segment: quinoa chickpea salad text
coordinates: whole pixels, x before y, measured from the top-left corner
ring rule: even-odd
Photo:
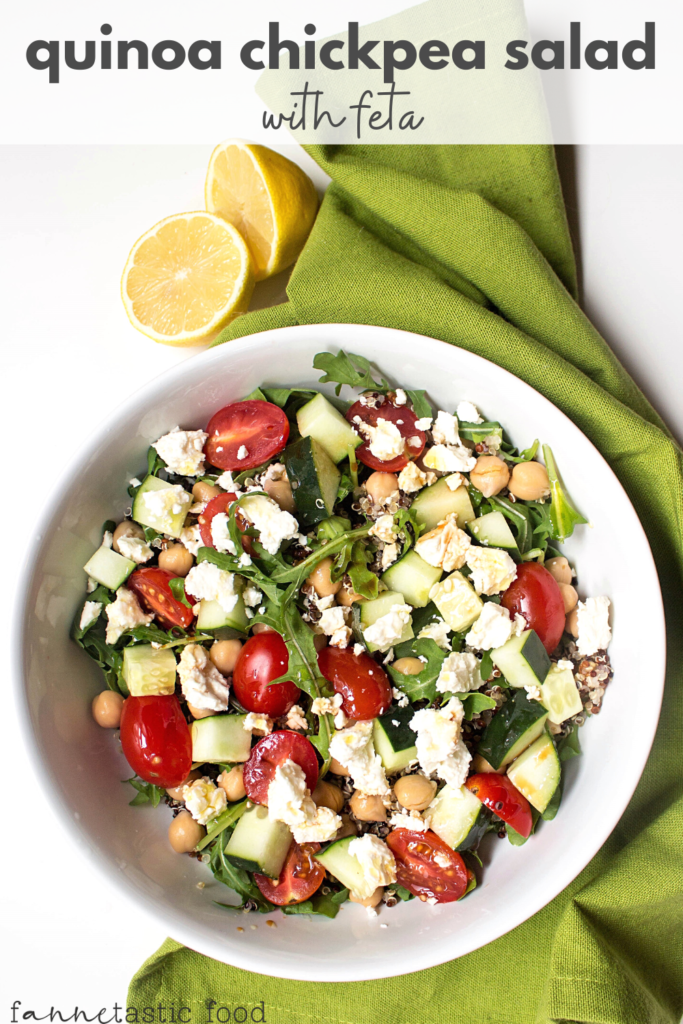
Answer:
[[[172,813],[168,837],[173,851],[200,859],[231,892],[222,906],[250,911],[335,915],[348,899],[371,914],[416,897],[429,904],[457,902],[475,887],[482,868],[476,849],[489,832],[520,846],[560,808],[564,761],[580,752],[577,729],[600,708],[610,678],[610,598],[582,594],[573,568],[558,547],[585,520],[572,504],[548,446],[515,449],[498,420],[485,420],[466,395],[454,397],[455,412],[433,409],[423,390],[391,387],[362,356],[340,352],[315,356],[322,383],[337,384],[335,399],[313,389],[263,388],[215,412],[205,429],[174,428],[150,446],[147,472],[129,482],[130,505],[123,521],[105,523],[101,545],[85,566],[88,592],[74,623],[73,638],[103,669],[107,687],[92,702],[93,717],[102,728],[119,729],[122,750],[133,771],[134,805],[164,803]],[[357,391],[352,402],[339,400],[342,384]]]

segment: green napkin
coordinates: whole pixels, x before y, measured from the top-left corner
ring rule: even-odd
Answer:
[[[681,627],[683,547],[681,541],[682,453],[659,418],[577,305],[575,265],[552,148],[519,146],[425,147],[310,147],[310,153],[333,178],[312,233],[288,286],[289,303],[239,318],[217,341],[292,324],[351,322],[401,328],[431,336],[485,356],[525,380],[569,415],[603,453],[627,490],[647,530],[659,571],[667,612],[669,669],[660,725],[648,765],[630,806],[608,841],[580,876],[546,908],[503,938],[459,960],[404,978],[349,984],[286,982],[224,966],[168,940],[132,980],[128,1005],[140,1007],[182,999],[193,1007],[193,1021],[204,1024],[206,998],[253,1009],[264,1000],[267,1020],[283,1024],[423,1024],[437,1019],[465,1024],[530,1024],[549,1021],[606,1024],[679,1023],[683,1009],[683,631]]]

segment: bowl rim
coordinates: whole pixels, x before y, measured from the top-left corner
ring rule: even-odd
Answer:
[[[473,352],[441,340],[396,328],[349,323],[295,325],[258,332],[197,354],[207,368],[235,353],[274,343],[286,344],[289,339],[314,338],[323,330],[351,331],[389,344],[397,334],[426,346],[425,358],[444,349],[455,350],[466,366],[479,371],[494,368],[496,374],[512,380],[516,388],[528,389],[536,401],[547,404],[571,429],[580,433],[629,505],[649,558],[647,569],[652,575],[652,621],[648,628],[654,663],[651,680],[659,681],[656,702],[650,696],[647,742],[642,742],[636,758],[630,757],[634,785],[603,819],[604,827],[594,833],[577,865],[565,871],[558,883],[548,886],[523,912],[510,916],[503,929],[483,942],[477,939],[455,954],[430,943],[432,956],[414,955],[415,965],[408,970],[386,963],[380,972],[376,966],[357,968],[350,974],[338,969],[316,969],[314,977],[293,963],[291,967],[277,956],[261,969],[251,950],[231,949],[229,962],[224,948],[215,946],[180,913],[145,894],[133,891],[121,872],[112,872],[110,864],[88,831],[74,817],[65,794],[47,770],[36,772],[39,786],[73,843],[95,863],[102,880],[130,905],[176,935],[176,940],[204,955],[249,972],[291,980],[326,982],[366,981],[412,974],[459,958],[498,939],[540,911],[572,882],[596,855],[621,819],[639,782],[653,744],[661,711],[666,669],[666,639],[664,609],[657,570],[647,536],[626,491],[601,453],[579,427],[544,395],[505,368]],[[81,443],[60,474],[45,503],[33,535],[37,542],[24,553],[11,631],[11,668],[21,736],[28,754],[44,769],[50,768],[31,720],[23,640],[29,625],[29,602],[47,529],[65,501],[74,478],[85,459],[104,443],[116,422],[148,395],[156,398],[167,383],[181,377],[186,363],[182,360],[141,386],[115,407],[89,438]],[[318,339],[321,349],[334,343]],[[363,345],[361,336],[355,344]]]

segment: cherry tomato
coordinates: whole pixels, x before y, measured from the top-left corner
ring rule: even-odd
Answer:
[[[351,648],[341,649],[328,646],[322,649],[318,656],[318,662],[321,673],[333,685],[335,692],[342,694],[342,709],[348,718],[356,720],[367,720],[377,717],[389,708],[392,698],[392,690],[387,674],[367,653],[356,655]]]
[[[410,460],[418,458],[423,452],[426,441],[426,434],[415,427],[417,418],[413,412],[404,406],[397,406],[386,400],[383,404],[375,408],[361,404],[360,401],[353,404],[347,412],[346,417],[349,422],[353,422],[354,417],[359,416],[363,422],[376,426],[379,419],[388,420],[396,424],[401,434],[406,440],[404,454],[392,459],[384,461],[378,458],[370,452],[368,442],[364,441],[356,450],[356,456],[364,464],[373,469],[388,472],[398,472],[406,466]],[[411,444],[410,440],[418,438],[419,443]]]
[[[516,578],[501,598],[501,603],[510,613],[513,618],[516,613],[522,614],[529,628],[535,630],[548,653],[552,654],[561,639],[565,625],[565,614],[563,598],[558,583],[545,567],[535,562],[526,562],[518,565]]]
[[[325,876],[325,868],[313,857],[320,849],[320,843],[298,844],[293,841],[278,879],[272,879],[262,874],[254,873],[254,879],[264,897],[271,902],[279,906],[298,904],[310,898],[321,885]]]
[[[479,773],[471,776],[464,785],[487,807],[525,838],[530,835],[533,822],[530,806],[527,800],[515,787],[507,776],[502,776],[495,773]]]
[[[294,683],[290,681],[269,685],[270,681],[286,673],[289,661],[289,656],[285,643],[278,632],[262,632],[254,635],[246,641],[239,654],[233,673],[233,691],[238,701],[247,711],[266,714],[274,718],[286,714],[298,699],[301,691]]]
[[[188,777],[192,762],[192,746],[190,729],[182,712],[178,698],[174,695],[129,697],[123,702],[120,726],[120,739],[124,755],[136,774],[147,782],[165,788],[177,787]]]
[[[230,507],[237,497],[234,493],[221,494],[210,500],[198,518],[198,523],[202,540],[204,546],[215,548],[211,527],[214,517],[220,513],[227,513]],[[236,523],[242,534],[250,525],[238,510],[236,517]],[[253,554],[252,538],[246,535],[243,539],[243,548],[249,554]]]
[[[300,734],[289,730],[279,730],[263,738],[252,748],[250,756],[244,766],[243,779],[247,796],[255,803],[267,804],[269,786],[275,774],[275,769],[289,759],[297,763],[303,770],[308,788],[312,793],[317,783],[319,771],[315,749],[308,739]]]
[[[285,414],[279,407],[269,402],[254,400],[248,400],[230,404],[217,412],[211,419],[207,427],[208,438],[204,450],[207,461],[213,466],[230,471],[252,469],[260,465],[284,449],[289,435],[289,423]],[[247,453],[243,458],[239,457],[244,448]]]
[[[141,604],[148,612],[152,612],[160,625],[168,629],[175,627],[187,629],[191,626],[194,618],[192,610],[174,597],[169,585],[171,579],[176,578],[174,574],[157,567],[142,567],[135,570],[128,579],[126,584],[137,596]]]
[[[386,841],[396,860],[398,884],[423,900],[434,899],[439,903],[455,902],[465,894],[468,882],[468,871],[460,854],[454,851],[433,831],[418,832],[398,827],[387,835]]]

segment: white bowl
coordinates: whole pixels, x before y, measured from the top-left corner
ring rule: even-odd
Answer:
[[[50,792],[76,842],[87,847],[103,874],[126,896],[154,915],[174,938],[207,955],[245,969],[286,978],[325,981],[358,981],[417,971],[459,957],[499,937],[541,909],[577,875],[605,841],[625,809],[645,765],[658,720],[665,661],[664,621],[658,580],[646,537],[628,498],[604,459],[566,416],[526,384],[490,362],[445,343],[399,331],[351,324],[286,328],[238,340],[181,363],[132,396],[87,443],[50,502],[27,573],[22,622],[17,631],[17,678],[23,691],[26,724]],[[278,927],[238,930],[246,918],[213,905],[229,895],[200,862],[173,854],[166,839],[169,815],[162,809],[128,807],[131,792],[120,783],[130,772],[110,732],[97,728],[90,715],[90,701],[103,684],[99,670],[69,639],[70,623],[84,591],[83,565],[99,541],[102,522],[124,514],[127,480],[142,473],[147,445],[174,426],[203,427],[216,409],[249,393],[256,385],[316,385],[320,374],[311,367],[315,352],[341,348],[368,356],[395,384],[426,389],[437,406],[451,411],[462,398],[475,402],[489,416],[501,421],[520,448],[539,437],[551,445],[572,497],[592,523],[577,530],[564,549],[578,568],[581,596],[608,594],[612,601],[614,638],[610,650],[615,673],[600,714],[581,730],[582,756],[569,761],[560,814],[520,849],[492,836],[486,847],[483,881],[462,903],[431,907],[416,900],[370,918],[363,908],[347,903],[335,920],[276,914]],[[647,642],[633,642],[642,633],[643,609],[648,609]],[[647,700],[642,700],[643,680],[647,680]]]

